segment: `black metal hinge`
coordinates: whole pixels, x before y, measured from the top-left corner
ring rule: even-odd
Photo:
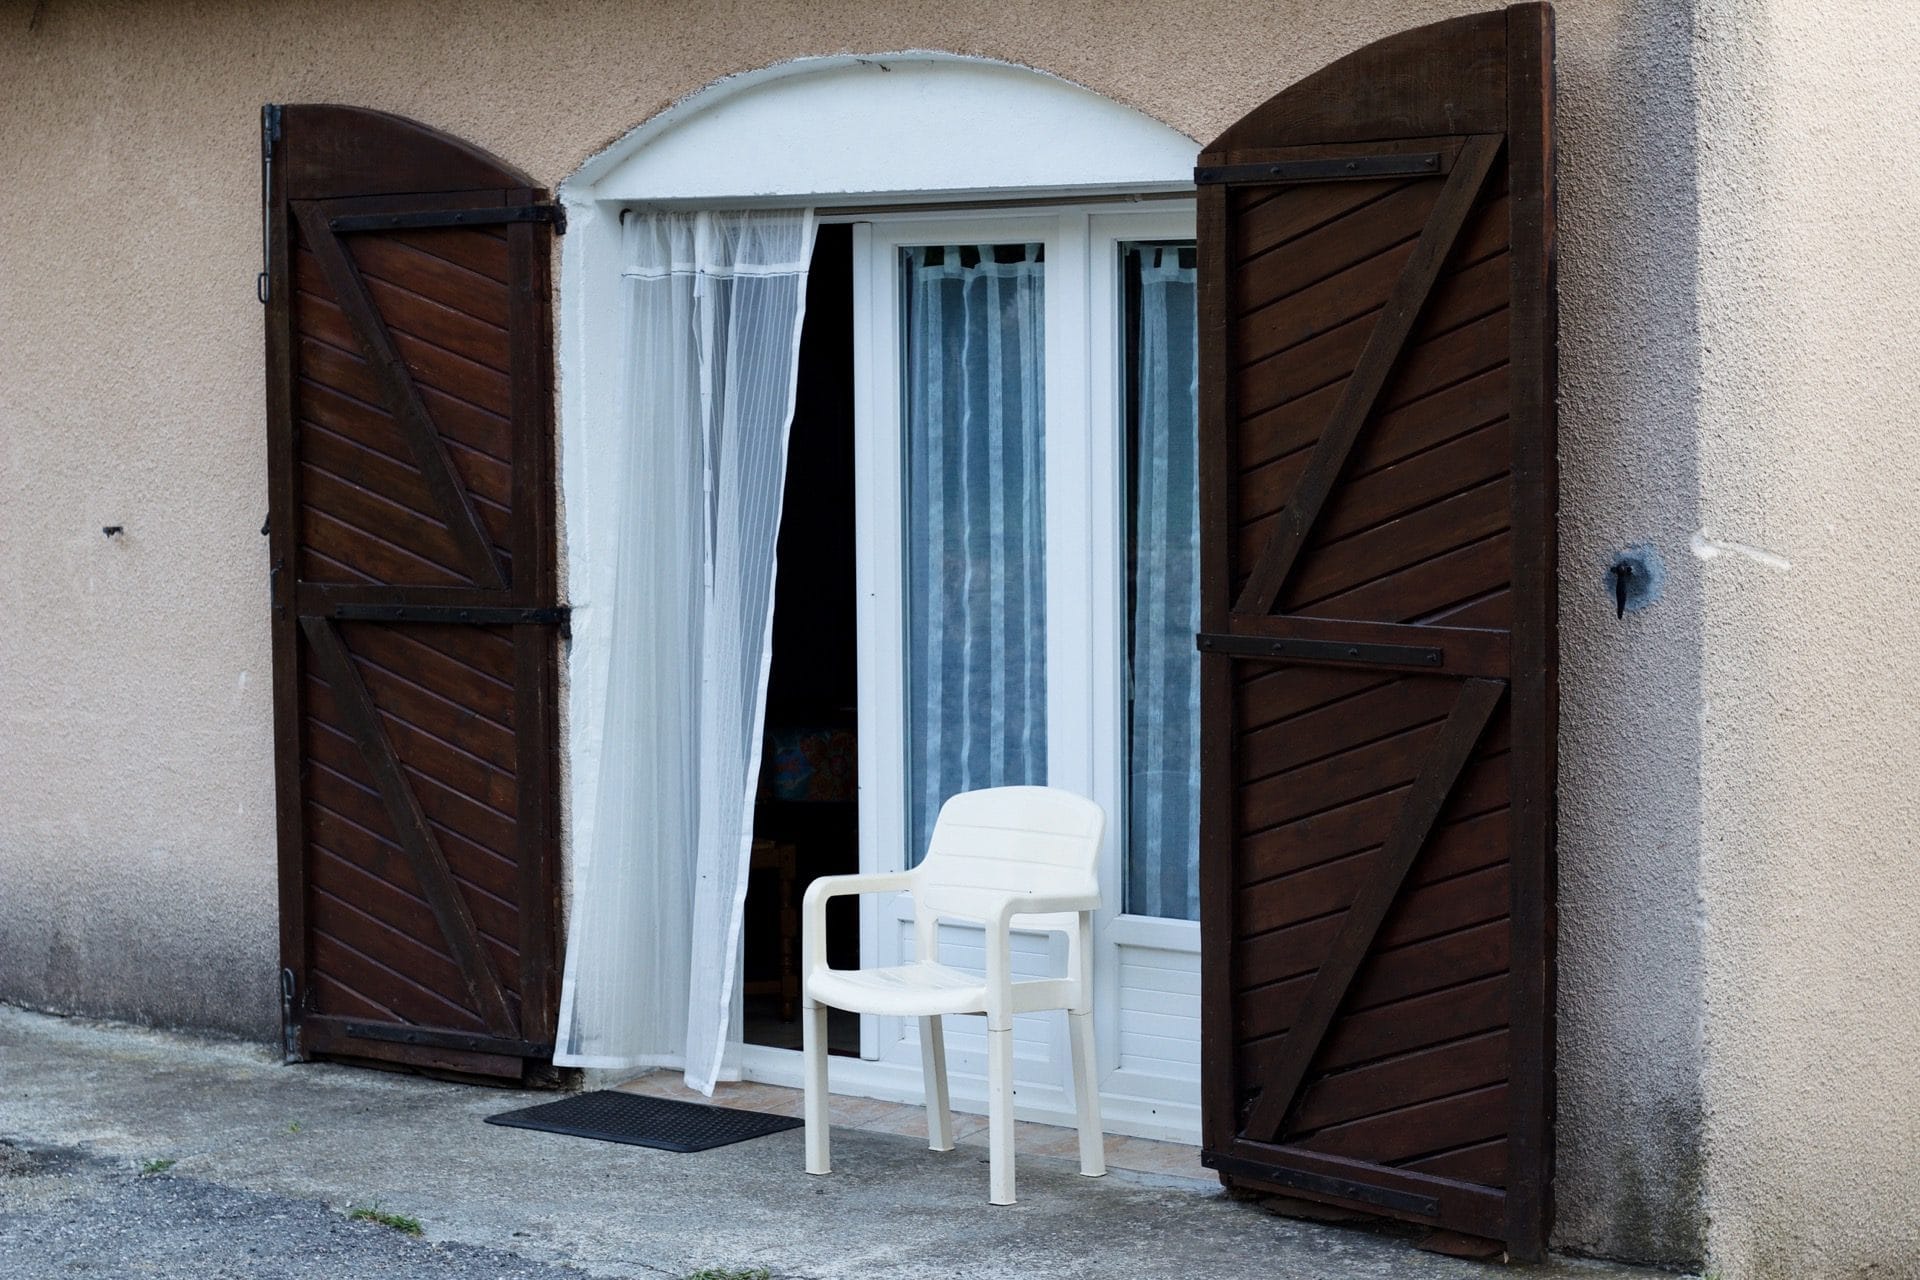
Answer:
[[[284,1062],[294,1062],[300,1060],[296,997],[296,978],[291,968],[283,968],[280,974],[283,1047]]]
[[[455,625],[474,625],[491,626],[528,624],[556,626],[563,637],[571,640],[570,607],[565,605],[537,607],[458,605],[402,605],[370,604],[334,604],[324,615],[336,621],[355,621]]]
[[[530,222],[551,224],[557,234],[564,234],[566,227],[565,208],[555,201],[523,205],[342,215],[329,219],[329,226],[334,232],[344,234],[358,232],[492,225]]]
[[[347,1036],[370,1040],[411,1045],[536,1058],[551,1057],[554,1045],[548,1041],[534,1041],[414,1026],[356,1022],[346,1022],[342,1029]]]
[[[404,605],[368,603],[335,605],[330,611],[332,619],[346,621],[381,621],[435,623],[463,623],[480,625],[555,624],[566,621],[571,613],[568,606],[531,607],[459,605]]]
[[[1436,647],[1210,633],[1199,633],[1195,638],[1197,648],[1202,652],[1234,657],[1290,661],[1373,664],[1438,668],[1444,666],[1444,650]]]
[[[1447,172],[1442,155],[1436,151],[1410,154],[1333,157],[1279,162],[1196,167],[1193,178],[1197,185],[1221,184],[1306,182],[1403,176],[1434,176]]]
[[[1438,1217],[1439,1203],[1436,1197],[1288,1167],[1262,1160],[1244,1158],[1213,1152],[1204,1152],[1202,1165],[1222,1172],[1295,1188],[1309,1193],[1377,1206],[1385,1209],[1430,1219]]]
[[[269,301],[271,290],[270,267],[270,203],[272,166],[276,147],[282,136],[282,109],[279,104],[267,103],[261,107],[261,174],[260,193],[261,215],[261,268],[256,281],[256,295],[263,305]]]

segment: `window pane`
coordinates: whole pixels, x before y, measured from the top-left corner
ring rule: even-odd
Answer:
[[[904,396],[906,443],[908,862],[922,859],[940,803],[957,792],[992,786],[1046,781],[1046,649],[1043,462],[1045,365],[1042,245],[919,246],[903,250]]]
[[[1125,410],[1128,471],[1128,780],[1126,908],[1131,914],[1198,919],[1199,659],[1194,640],[1199,621],[1199,532],[1197,484],[1197,348],[1195,255],[1192,243],[1132,243],[1122,246],[1123,295],[1126,301]]]

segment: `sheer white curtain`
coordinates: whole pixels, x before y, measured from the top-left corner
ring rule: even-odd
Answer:
[[[602,717],[592,812],[577,849],[556,1061],[564,1065],[617,1068],[683,1064],[689,1085],[710,1093],[724,1053],[736,978],[769,660],[776,545],[814,221],[810,210],[633,214],[624,219],[625,348],[628,373],[609,456],[588,464],[614,468],[604,511],[589,513],[593,542],[584,553],[613,561],[601,632],[607,657],[586,714]]]
[[[1193,640],[1199,624],[1199,527],[1197,505],[1197,372],[1196,277],[1191,248],[1147,245],[1132,249],[1138,300],[1137,365],[1133,382],[1134,462],[1130,657],[1129,804],[1127,910],[1135,914],[1190,919],[1198,918],[1198,772],[1199,656]]]
[[[916,247],[905,251],[907,457],[909,860],[922,857],[940,804],[954,793],[979,787],[1046,781],[1046,637],[1044,535],[1044,266],[1040,244]]]

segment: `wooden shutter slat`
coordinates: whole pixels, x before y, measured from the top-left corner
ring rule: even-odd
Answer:
[[[399,426],[445,526],[463,553],[470,580],[484,588],[500,588],[505,585],[492,549],[463,485],[455,479],[452,463],[389,330],[358,271],[330,227],[319,205],[297,201],[292,207],[308,246],[322,267],[337,304],[354,330],[386,405]]]
[[[1402,1167],[1409,1171],[1425,1173],[1440,1177],[1504,1188],[1508,1181],[1508,1142],[1503,1138],[1408,1162]]]
[[[1279,248],[1312,231],[1404,188],[1410,181],[1404,177],[1337,184],[1316,184],[1289,188],[1280,186],[1250,200],[1236,227],[1235,257],[1243,260]]]
[[[503,329],[509,325],[509,304],[494,280],[414,246],[399,237],[370,236],[354,247],[356,259],[366,277],[404,288],[428,300]]]
[[[303,618],[302,629],[378,789],[387,814],[421,890],[429,902],[443,934],[456,959],[467,990],[486,1025],[500,1035],[510,1035],[517,1027],[489,958],[481,949],[470,911],[456,886],[440,843],[400,765],[363,682],[332,624],[321,618]]]
[[[1273,310],[1322,283],[1371,262],[1405,244],[1410,237],[1408,228],[1420,226],[1423,212],[1429,225],[1438,213],[1430,180],[1405,186],[1290,241],[1277,248],[1243,261],[1236,286],[1241,295],[1240,319],[1248,334],[1250,353],[1261,349],[1265,332],[1261,324]]]
[[[1267,614],[1291,572],[1299,551],[1388,378],[1437,277],[1470,213],[1503,142],[1501,135],[1470,138],[1434,205],[1415,249],[1373,327],[1365,347],[1295,489],[1235,605],[1236,613]]]
[[[1412,864],[1505,688],[1504,682],[1476,679],[1467,682],[1411,790],[1367,884],[1346,914],[1343,926],[1320,969],[1302,1012],[1293,1020],[1289,1051],[1276,1066],[1245,1124],[1245,1131],[1256,1138],[1269,1139],[1277,1130],[1295,1096],[1308,1065]]]
[[[1319,1129],[1360,1119],[1374,1096],[1384,1091],[1396,1092],[1420,1102],[1433,1101],[1422,1092],[1441,1087],[1439,1079],[1447,1077],[1492,1082],[1505,1080],[1509,1069],[1507,1034],[1503,1029],[1406,1057],[1360,1068],[1317,1085],[1303,1097],[1296,1114],[1303,1128]]]

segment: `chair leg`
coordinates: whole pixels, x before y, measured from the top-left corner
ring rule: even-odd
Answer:
[[[923,1065],[924,1090],[928,1112],[929,1148],[935,1151],[951,1151],[954,1147],[953,1128],[949,1100],[942,1017],[937,1015],[918,1019]]]
[[[829,1124],[827,1035],[828,1029],[828,1009],[809,998],[804,1001],[803,1014],[805,1157],[807,1174],[823,1174],[831,1173]]]
[[[1011,1029],[988,1029],[989,1069],[990,1204],[1011,1205],[1015,1203],[1014,1128],[1012,1080],[1013,1062],[1013,1038]]]
[[[1106,1173],[1103,1132],[1101,1125],[1095,1048],[1091,1012],[1068,1012],[1079,1140],[1080,1170],[1083,1176],[1098,1177]]]

